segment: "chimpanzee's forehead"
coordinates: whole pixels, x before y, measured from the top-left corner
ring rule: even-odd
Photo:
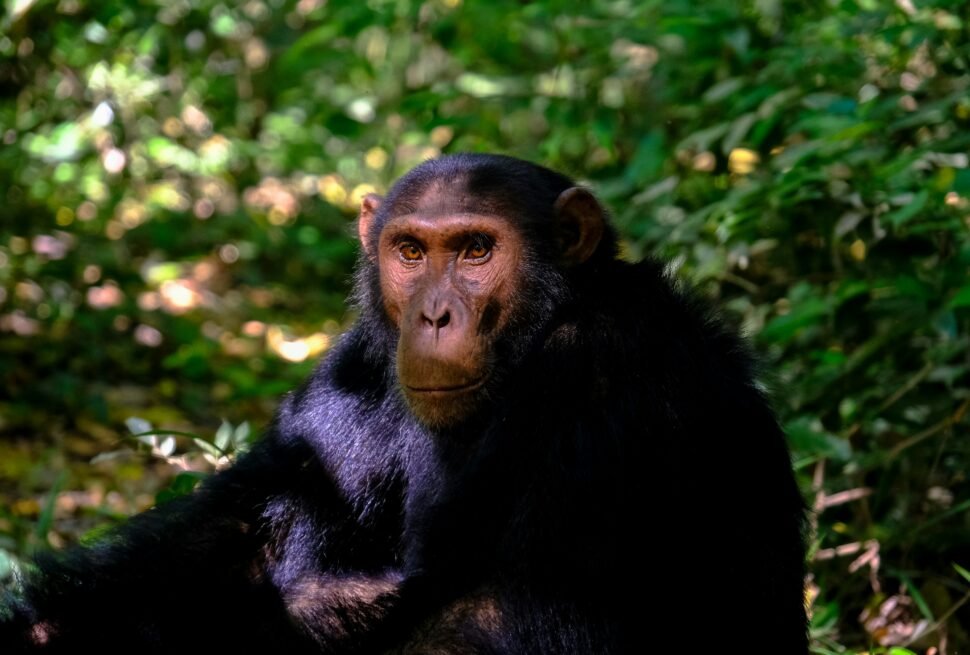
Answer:
[[[515,214],[519,208],[508,198],[504,198],[494,190],[472,190],[465,180],[456,180],[454,184],[436,183],[430,186],[416,199],[415,208],[416,212],[431,215],[469,213],[494,215]]]
[[[568,177],[528,162],[504,156],[466,153],[446,156],[424,162],[407,173],[394,184],[380,207],[375,223],[378,229],[392,217],[422,212],[430,214],[452,214],[469,213],[502,217],[527,229],[553,223],[555,202],[561,193],[575,184]]]
[[[445,216],[464,215],[486,215],[504,218],[512,223],[530,218],[527,204],[514,196],[497,188],[477,188],[466,178],[454,178],[446,180],[435,180],[421,188],[413,189],[410,193],[396,194],[390,198],[386,219],[407,215],[418,215],[430,218]]]

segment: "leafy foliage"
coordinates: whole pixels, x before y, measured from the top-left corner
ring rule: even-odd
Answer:
[[[208,0],[8,0],[0,38],[0,494],[0,570],[39,541],[59,544],[104,521],[149,505],[177,467],[171,459],[191,454],[185,473],[217,465],[227,445],[244,443],[222,428],[213,441],[155,435],[145,448],[157,456],[90,457],[117,449],[130,416],[194,436],[214,433],[218,417],[264,424],[279,394],[294,385],[350,318],[343,309],[355,249],[348,227],[360,199],[429,155],[464,150],[507,152],[579,175],[612,206],[630,258],[658,252],[724,305],[767,354],[766,371],[817,518],[811,595],[818,652],[882,645],[887,651],[967,648],[970,511],[967,411],[970,406],[970,92],[970,13],[960,3],[912,0],[809,3],[769,0],[532,2],[460,0],[248,0],[237,4]],[[192,489],[182,476],[170,493]],[[757,621],[738,632],[757,638]]]

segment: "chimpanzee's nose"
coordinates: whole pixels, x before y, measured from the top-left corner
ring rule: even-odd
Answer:
[[[421,316],[423,325],[434,330],[435,338],[437,338],[439,331],[450,323],[451,319],[451,313],[448,307],[447,303],[436,300],[426,304]]]

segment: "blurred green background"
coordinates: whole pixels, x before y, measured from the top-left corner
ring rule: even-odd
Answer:
[[[909,0],[748,1],[264,0],[6,0],[0,42],[0,580],[39,547],[62,547],[191,486],[259,432],[282,393],[296,385],[354,315],[345,306],[355,249],[352,226],[358,200],[424,159],[443,152],[498,151],[533,160],[574,175],[595,189],[614,214],[628,259],[657,252],[722,306],[766,357],[766,379],[789,436],[805,498],[816,509],[809,590],[815,651],[955,653],[970,649],[970,447],[967,412],[970,401],[970,6],[964,2]],[[709,588],[696,590],[698,621],[733,598],[712,569]],[[739,650],[759,637],[759,616],[720,641]],[[726,490],[718,502],[759,503]]]

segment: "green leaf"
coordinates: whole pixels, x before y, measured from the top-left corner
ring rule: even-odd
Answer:
[[[724,122],[698,131],[691,134],[678,144],[678,149],[691,149],[699,151],[703,151],[710,150],[713,143],[724,136],[730,128],[730,122]]]
[[[905,574],[900,573],[899,576],[913,599],[914,602],[924,618],[928,621],[934,622],[934,616],[925,599],[911,579]]]
[[[745,85],[745,79],[734,77],[736,78],[728,78],[717,83],[710,87],[702,96],[703,102],[710,104],[716,103],[733,95]]]
[[[125,424],[128,430],[134,435],[138,435],[150,432],[154,429],[153,428],[150,422],[142,418],[133,416],[125,419]]]
[[[214,437],[214,443],[217,448],[223,452],[227,451],[233,436],[233,426],[227,421],[223,420]]]
[[[211,21],[211,28],[214,34],[224,38],[232,36],[237,30],[238,24],[234,17],[227,12],[222,12]]]
[[[721,146],[721,150],[723,154],[727,155],[739,145],[748,133],[757,119],[757,115],[753,111],[739,117],[731,123],[731,127],[725,136]]]
[[[15,560],[10,553],[3,549],[0,549],[0,585],[6,585],[14,570],[15,564]],[[2,609],[0,606],[0,620],[7,618],[3,616]]]
[[[183,471],[176,475],[168,487],[160,491],[156,496],[156,504],[161,505],[176,498],[190,494],[207,475],[205,474],[193,471]]]
[[[897,228],[917,216],[924,208],[929,198],[929,193],[925,190],[921,190],[913,196],[912,200],[902,207],[886,215],[883,219]]]
[[[340,35],[341,26],[334,22],[327,22],[310,30],[297,39],[278,60],[278,68],[288,72],[301,67],[305,65],[308,54],[312,51],[326,45]]]
[[[67,479],[69,473],[63,469],[57,476],[50,488],[45,499],[44,504],[38,517],[34,532],[39,539],[45,541],[53,523],[55,507],[57,498]]]
[[[773,318],[760,333],[759,337],[765,341],[785,343],[789,341],[800,331],[807,327],[820,323],[826,319],[830,311],[830,302],[826,299],[818,297],[810,297],[794,305],[787,314]]]
[[[970,195],[970,168],[956,170],[952,184],[952,190],[961,195],[965,196]]]
[[[224,456],[225,452],[221,450],[209,442],[201,438],[196,438],[192,440],[195,445],[208,454],[217,458]]]
[[[627,179],[637,184],[644,184],[655,179],[659,174],[666,154],[663,149],[664,141],[662,133],[655,130],[640,140],[636,151],[627,168],[626,175]]]
[[[804,415],[789,422],[785,426],[785,432],[792,449],[799,453],[834,459],[838,461],[847,461],[851,458],[852,450],[850,443],[845,439],[840,438],[824,430],[816,419]]]
[[[82,155],[84,150],[87,146],[87,140],[79,122],[64,122],[55,127],[48,138],[39,135],[28,141],[28,149],[38,156],[49,162],[54,163],[78,160]]]
[[[970,582],[970,571],[956,563],[952,563],[952,565],[957,572],[968,582]]]
[[[970,306],[970,285],[960,288],[949,301],[948,306],[951,308],[963,307]]]
[[[162,455],[166,457],[171,456],[175,452],[176,444],[175,438],[170,435],[159,442],[158,448]]]
[[[250,440],[251,434],[250,425],[248,421],[244,421],[235,428],[232,440],[234,447],[238,448],[246,444]]]

